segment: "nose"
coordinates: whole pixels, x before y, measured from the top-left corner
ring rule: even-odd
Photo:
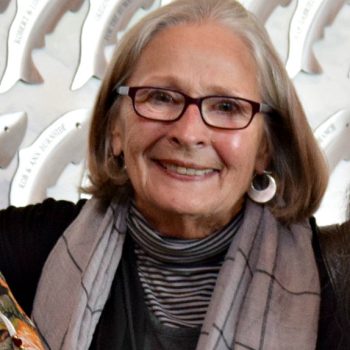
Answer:
[[[189,104],[181,117],[177,120],[173,122],[169,131],[168,136],[170,142],[174,144],[189,147],[201,147],[207,144],[209,139],[210,132],[210,128],[206,125],[202,119],[198,105],[193,104]]]

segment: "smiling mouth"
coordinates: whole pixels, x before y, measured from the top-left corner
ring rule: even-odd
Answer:
[[[173,164],[165,163],[159,163],[162,167],[170,171],[181,175],[192,176],[202,176],[210,174],[216,172],[217,170],[212,168],[204,169],[198,169],[189,167],[179,166]]]

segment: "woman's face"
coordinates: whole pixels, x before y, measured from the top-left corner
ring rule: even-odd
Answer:
[[[128,174],[134,188],[137,207],[155,227],[165,235],[187,238],[202,237],[225,225],[240,210],[254,171],[261,172],[266,168],[268,157],[264,133],[264,120],[262,114],[257,114],[250,125],[244,130],[224,130],[207,126],[202,120],[197,106],[191,104],[179,120],[167,123],[144,119],[135,114],[130,97],[120,97],[122,101],[120,107],[120,116],[113,132],[113,150],[116,155],[123,151]],[[213,95],[237,96],[261,102],[256,79],[257,74],[255,65],[244,42],[227,28],[211,23],[196,25],[181,25],[169,28],[157,34],[143,51],[128,82],[128,86],[151,86],[175,89],[194,97]]]

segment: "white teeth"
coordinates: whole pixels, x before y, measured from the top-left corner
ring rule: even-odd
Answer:
[[[196,169],[183,167],[167,164],[164,165],[167,169],[182,175],[195,176],[201,176],[215,171],[212,169]]]

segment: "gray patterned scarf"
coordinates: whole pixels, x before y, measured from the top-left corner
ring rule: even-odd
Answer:
[[[287,228],[278,223],[267,208],[253,203],[248,200],[242,225],[234,237],[219,275],[197,345],[197,350],[255,349],[278,350],[283,349],[308,350],[315,349],[320,298],[320,290],[318,274],[311,243],[311,230],[307,224],[297,224]],[[107,299],[121,257],[126,231],[126,220],[129,204],[128,193],[122,193],[110,206],[103,206],[99,200],[91,199],[86,203],[78,217],[64,233],[51,253],[44,267],[38,288],[33,311],[33,318],[39,329],[47,349],[82,350],[88,349],[96,326]]]

